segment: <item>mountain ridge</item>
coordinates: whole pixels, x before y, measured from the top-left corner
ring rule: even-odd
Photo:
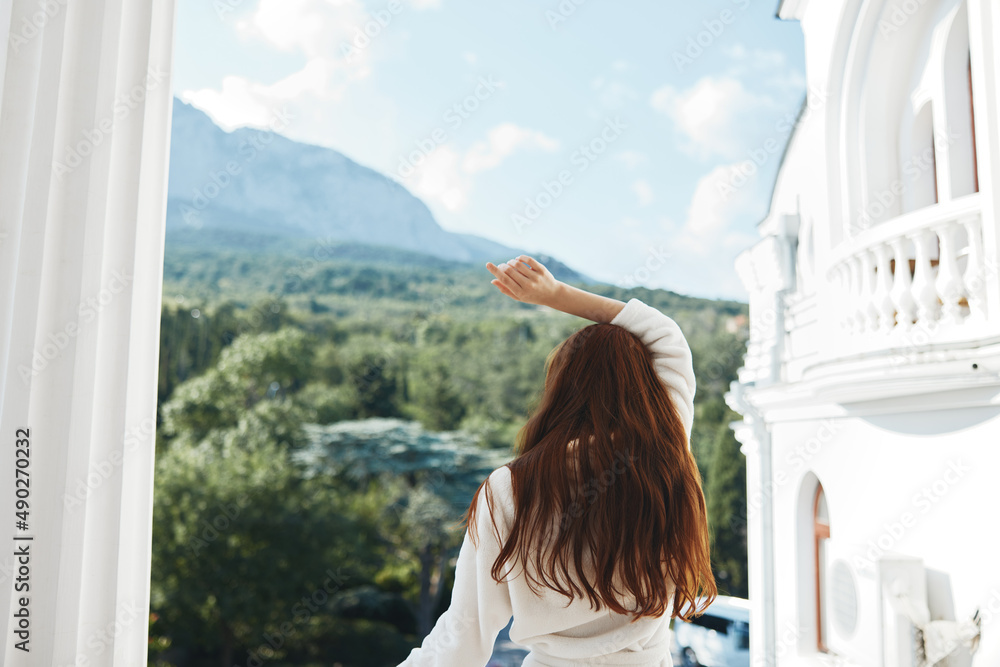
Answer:
[[[489,261],[499,262],[520,254],[531,254],[544,262],[542,255],[504,245],[479,236],[445,230],[437,222],[427,205],[396,181],[329,148],[294,141],[268,129],[238,128],[229,133],[216,125],[204,112],[174,97],[167,207],[167,249],[177,243],[199,243],[198,236],[215,232],[208,245],[228,248],[226,239],[240,245],[233,235],[240,233],[255,236],[258,251],[267,252],[266,237],[276,242],[290,240],[384,246],[467,264]],[[563,280],[598,283],[547,255],[547,266]]]

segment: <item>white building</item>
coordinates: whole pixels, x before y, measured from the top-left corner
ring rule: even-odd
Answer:
[[[737,258],[737,269],[750,294],[750,338],[744,365],[726,400],[745,417],[733,425],[747,459],[753,665],[920,665],[917,646],[941,629],[956,630],[956,625],[929,620],[967,621],[980,609],[981,643],[973,655],[963,646],[939,665],[986,667],[1000,666],[1000,539],[996,511],[1000,504],[1000,218],[994,193],[1000,189],[1000,3],[995,0],[783,0],[778,17],[800,21],[805,39],[807,100],[779,168],[768,215],[759,224],[760,240]]]

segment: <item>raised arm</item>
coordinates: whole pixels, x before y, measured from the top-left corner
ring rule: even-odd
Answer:
[[[655,370],[668,389],[679,412],[687,434],[690,439],[694,416],[694,398],[696,390],[696,381],[690,347],[680,327],[674,320],[657,309],[633,297],[611,322],[628,330],[640,338],[651,352]]]
[[[513,299],[527,303],[543,305],[596,322],[606,323],[611,321],[624,307],[625,303],[619,300],[591,293],[559,281],[538,261],[526,255],[522,255],[517,258],[498,266],[489,262],[485,265],[496,278],[491,282],[502,292]]]
[[[638,336],[651,351],[655,369],[667,387],[679,411],[689,438],[693,425],[696,384],[690,348],[680,327],[673,319],[638,299],[630,299],[628,303],[594,294],[565,284],[555,279],[543,265],[530,257],[522,255],[515,259],[497,266],[487,262],[487,267],[495,277],[491,282],[502,292],[515,300],[547,306],[597,322],[609,322],[623,327]]]

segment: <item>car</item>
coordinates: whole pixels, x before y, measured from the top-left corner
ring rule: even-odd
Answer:
[[[712,603],[703,615],[695,617],[689,622],[676,618],[673,627],[672,651],[675,663],[687,667],[750,667],[749,638],[749,602],[745,599],[719,595]]]

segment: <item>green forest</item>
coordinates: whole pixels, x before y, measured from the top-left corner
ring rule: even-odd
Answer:
[[[267,665],[378,667],[397,665],[448,606],[454,563],[462,538],[461,517],[480,481],[512,457],[514,438],[540,398],[546,355],[563,339],[589,322],[548,309],[515,302],[496,291],[485,268],[404,252],[346,244],[272,244],[248,238],[238,247],[168,241],[161,316],[150,628],[150,665],[181,667]],[[691,298],[662,290],[579,284],[583,288],[620,299],[638,298],[670,315],[681,325],[691,345],[698,385],[692,447],[702,473],[713,536],[713,560],[720,593],[747,597],[744,458],[728,424],[740,418],[723,401],[745,353],[747,306],[742,303]]]

